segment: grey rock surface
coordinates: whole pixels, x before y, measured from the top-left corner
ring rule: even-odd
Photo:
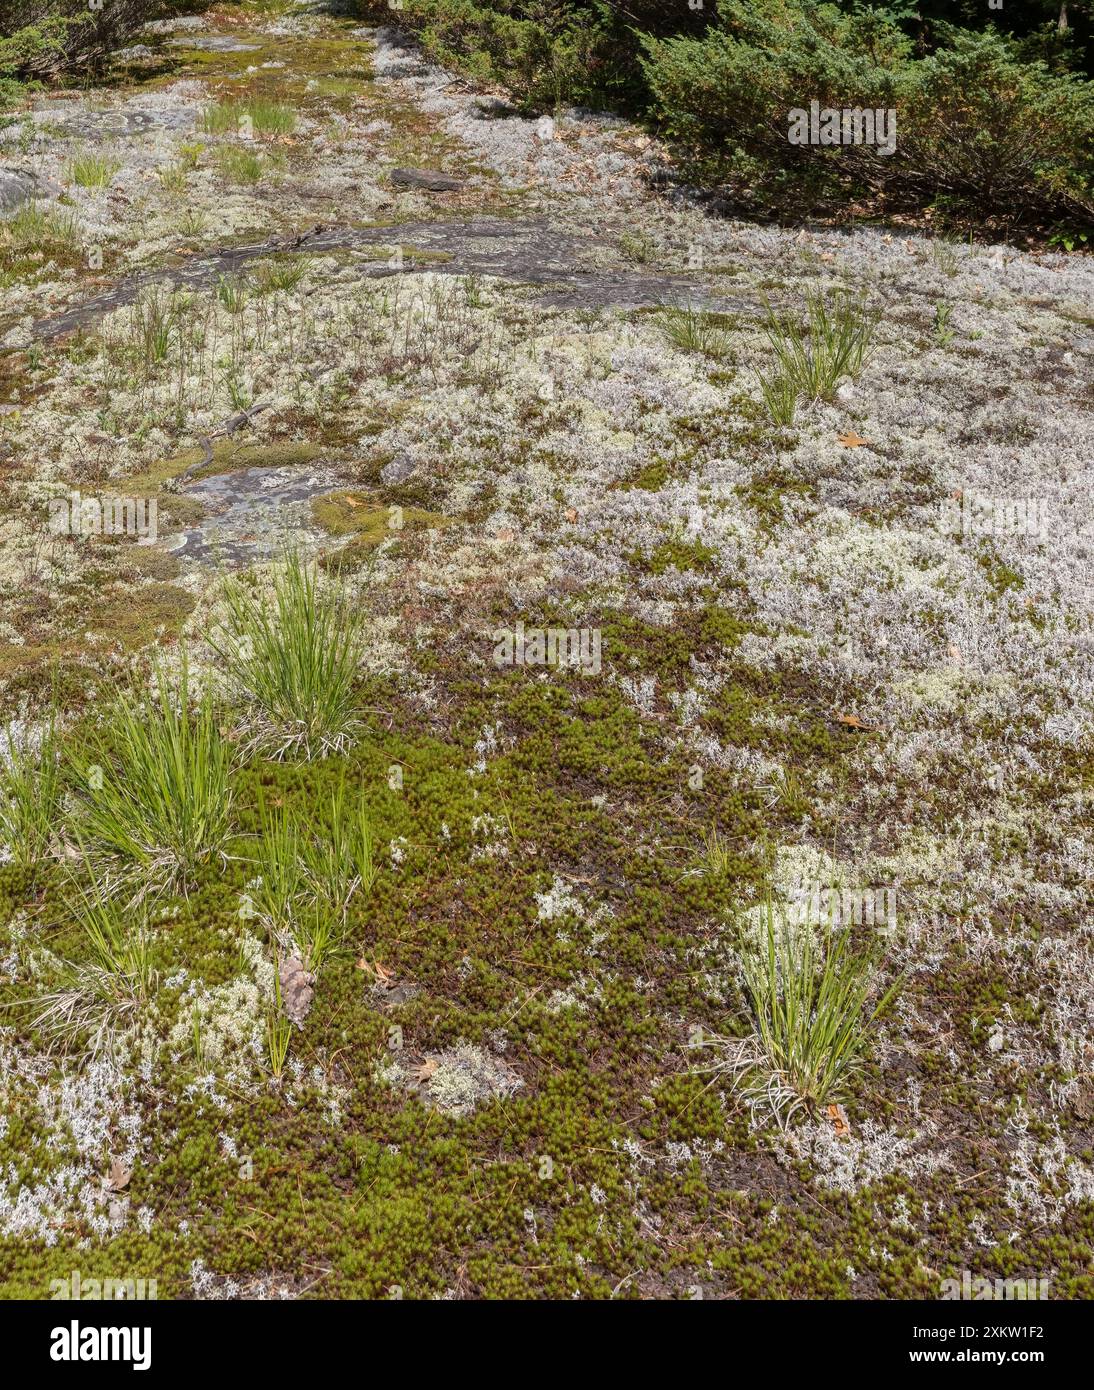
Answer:
[[[396,186],[434,192],[457,191],[463,186],[462,181],[441,171],[424,169],[396,168],[390,172],[390,182]]]
[[[0,169],[0,217],[10,216],[35,197],[39,190],[39,181],[33,174],[20,170]]]
[[[484,217],[447,221],[404,223],[396,226],[318,228],[297,238],[277,238],[192,259],[185,266],[130,277],[106,292],[34,325],[34,336],[48,340],[92,322],[111,310],[133,302],[145,287],[156,282],[187,288],[214,285],[220,276],[239,273],[253,260],[281,251],[320,254],[341,249],[387,248],[395,244],[443,254],[449,259],[416,263],[409,257],[399,271],[388,265],[386,258],[362,259],[354,269],[359,278],[384,278],[399,273],[429,272],[458,276],[475,273],[544,287],[541,303],[570,308],[640,308],[681,301],[720,311],[755,307],[744,301],[708,297],[699,280],[650,270],[601,269],[586,262],[600,244],[594,237],[573,234],[542,218],[521,221]]]
[[[117,108],[94,112],[80,111],[69,114],[50,111],[47,116],[55,134],[62,138],[73,138],[93,142],[138,137],[155,130],[185,131],[193,128],[196,120],[195,112],[183,108],[147,109]]]
[[[205,36],[194,38],[176,38],[168,41],[168,46],[213,52],[234,53],[257,51],[261,45],[248,43],[228,36]]]
[[[381,469],[381,481],[388,486],[394,486],[407,480],[417,470],[417,462],[406,454],[397,454],[392,460]]]
[[[269,560],[297,544],[310,530],[310,505],[313,499],[335,490],[338,483],[330,470],[317,465],[277,467],[251,467],[205,478],[184,486],[183,494],[203,503],[207,511],[200,521],[181,532],[170,548],[182,558],[233,570]]]

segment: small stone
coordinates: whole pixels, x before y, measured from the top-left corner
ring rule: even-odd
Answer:
[[[415,188],[432,192],[457,191],[463,186],[461,181],[441,171],[424,169],[396,168],[391,171],[390,182],[397,187]]]
[[[390,486],[402,483],[414,473],[417,467],[417,462],[407,454],[399,453],[381,469],[380,477],[384,484]]]
[[[122,63],[129,63],[151,59],[155,57],[153,50],[146,45],[138,44],[118,50],[113,56],[116,61]]]
[[[24,171],[14,170],[0,170],[0,217],[12,214],[35,196],[39,185],[34,175]]]

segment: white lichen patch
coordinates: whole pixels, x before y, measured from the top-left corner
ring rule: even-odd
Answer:
[[[420,1061],[410,1062],[390,1058],[377,1070],[377,1079],[390,1086],[404,1088],[420,1096],[427,1103],[443,1113],[457,1117],[468,1115],[478,1106],[514,1095],[525,1083],[508,1062],[472,1044],[462,1042],[453,1047],[425,1055]]]

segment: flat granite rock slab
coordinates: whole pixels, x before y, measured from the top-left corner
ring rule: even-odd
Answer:
[[[169,548],[180,558],[232,570],[273,559],[312,536],[318,544],[321,535],[310,523],[311,502],[338,489],[339,484],[331,469],[319,465],[269,467],[255,466],[201,479],[183,487],[182,494],[201,502],[207,510],[201,521],[178,532],[169,539]]]
[[[443,253],[447,260],[416,263],[409,257],[401,268],[391,267],[385,259],[363,258],[352,268],[360,279],[379,279],[402,273],[430,273],[459,276],[473,273],[545,288],[540,302],[559,307],[589,309],[607,308],[630,309],[679,302],[722,312],[755,308],[748,301],[709,297],[699,282],[686,276],[582,267],[581,256],[598,248],[596,240],[579,237],[540,218],[522,222],[501,219],[473,218],[360,228],[318,228],[297,238],[274,237],[267,241],[195,257],[182,266],[132,276],[103,293],[33,325],[34,337],[50,340],[89,323],[119,307],[132,303],[145,287],[157,283],[188,289],[215,285],[221,276],[241,273],[252,260],[278,252],[317,254],[339,250],[399,246]]]
[[[61,138],[76,138],[88,140],[130,138],[142,135],[156,129],[183,131],[194,129],[197,119],[196,112],[184,108],[145,110],[118,107],[100,111],[77,111],[69,113],[51,108],[37,108],[33,113],[35,120],[55,126],[55,134]]]
[[[262,46],[227,36],[202,36],[191,38],[177,38],[168,40],[168,46],[212,52],[235,53],[257,51]]]
[[[33,174],[23,171],[0,169],[0,217],[11,215],[35,196],[39,182]]]
[[[463,187],[463,182],[459,179],[438,170],[407,168],[393,168],[389,175],[390,182],[395,186],[435,192],[458,191]]]

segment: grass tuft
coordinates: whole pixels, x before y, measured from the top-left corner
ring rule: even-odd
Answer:
[[[294,553],[274,576],[272,602],[238,579],[229,580],[224,591],[227,619],[223,633],[213,639],[212,646],[250,707],[246,722],[249,751],[258,751],[279,760],[292,754],[310,760],[346,750],[358,724],[354,711],[354,690],[363,632],[363,618],[337,580],[319,584],[316,570]]]
[[[872,338],[880,318],[880,312],[869,308],[863,296],[853,298],[844,291],[838,291],[829,303],[820,293],[807,294],[808,332],[795,317],[777,315],[768,304],[765,330],[777,361],[777,374],[767,383],[761,373],[761,385],[768,407],[778,424],[792,424],[791,392],[810,401],[830,400],[841,378],[858,376],[866,362]]]
[[[301,257],[288,257],[260,262],[255,268],[253,275],[255,292],[261,295],[277,292],[290,292],[298,287],[306,272],[306,265]]]
[[[659,326],[666,341],[683,351],[700,354],[712,358],[723,358],[729,353],[729,339],[719,316],[686,305],[682,306],[663,306]]]
[[[218,151],[217,161],[224,177],[233,182],[245,184],[256,184],[262,179],[266,171],[266,167],[261,157],[249,150],[232,147]]]
[[[6,858],[23,868],[38,864],[49,855],[51,841],[57,822],[60,801],[61,779],[56,714],[52,715],[36,749],[20,744],[11,728],[7,730],[5,744],[0,750],[0,861]]]
[[[151,964],[149,934],[144,917],[134,923],[109,892],[96,885],[90,866],[85,860],[90,886],[85,887],[71,877],[65,894],[87,946],[87,958],[78,962],[63,962],[56,988],[29,1001],[34,1011],[33,1026],[65,1052],[79,1044],[81,1051],[93,1055],[114,1051],[120,1034],[136,1023],[154,988],[156,977]]]
[[[263,97],[255,97],[245,101],[225,101],[208,108],[202,113],[201,128],[205,134],[288,135],[296,128],[297,114],[290,106]]]
[[[94,150],[80,149],[73,154],[65,164],[65,176],[80,187],[100,189],[108,186],[121,166],[121,162]]]
[[[814,1116],[823,1106],[846,1099],[851,1082],[862,1067],[872,1025],[887,1011],[900,984],[898,979],[872,1008],[869,1003],[878,959],[875,950],[853,953],[849,927],[837,931],[832,923],[820,929],[821,946],[811,925],[794,923],[769,899],[764,910],[764,932],[760,950],[746,950],[743,965],[753,1030],[749,1038],[713,1040],[721,1055],[712,1069],[718,1074],[731,1073],[753,1109],[767,1109],[786,1126],[802,1111]]]
[[[272,815],[262,806],[260,839],[254,862],[257,871],[251,887],[254,905],[264,926],[276,941],[295,948],[309,971],[317,972],[331,949],[341,941],[349,903],[356,893],[368,894],[379,870],[374,858],[374,834],[363,802],[349,808],[343,782],[332,794],[328,823],[315,828],[290,808],[280,808]]]
[[[216,293],[219,301],[231,314],[237,315],[243,312],[246,307],[249,297],[250,283],[246,275],[239,274],[232,276],[222,275],[218,277]]]
[[[761,375],[759,379],[760,389],[772,421],[780,427],[792,428],[796,416],[798,391],[793,380],[781,372],[772,377]]]
[[[153,667],[158,694],[145,706],[120,692],[104,732],[93,737],[76,770],[83,791],[78,825],[94,851],[122,863],[124,884],[135,888],[134,899],[169,891],[186,891],[200,870],[222,853],[231,825],[230,749],[221,736],[212,697],[207,689],[199,698],[192,693],[187,663],[183,664],[178,692],[171,691],[164,671],[157,661]]]

